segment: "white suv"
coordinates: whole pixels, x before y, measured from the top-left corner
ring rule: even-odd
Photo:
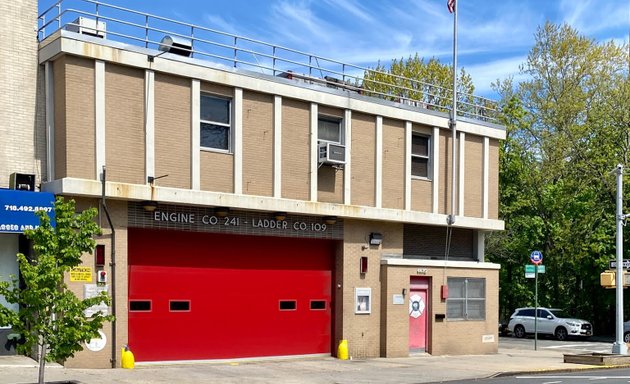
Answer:
[[[536,327],[539,334],[546,334],[553,335],[559,340],[565,340],[570,336],[575,336],[590,337],[593,333],[593,327],[588,321],[572,318],[563,311],[559,309],[539,308],[537,314],[537,323]],[[509,331],[516,337],[521,338],[534,333],[534,318],[535,308],[532,307],[528,308],[517,308],[510,318],[508,326]]]

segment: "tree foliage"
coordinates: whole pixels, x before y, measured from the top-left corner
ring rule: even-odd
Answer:
[[[34,256],[32,259],[21,253],[17,255],[20,273],[24,285],[20,288],[20,281],[16,276],[12,276],[12,283],[0,282],[0,295],[4,296],[7,302],[20,304],[17,313],[0,305],[0,324],[10,325],[16,333],[22,335],[24,343],[18,347],[20,351],[28,353],[37,349],[40,365],[39,382],[43,384],[45,361],[64,361],[82,348],[82,344],[97,336],[104,322],[112,320],[111,316],[98,313],[88,317],[84,314],[87,309],[103,302],[109,303],[109,299],[104,293],[98,297],[81,300],[64,284],[64,274],[80,264],[82,254],[93,252],[96,244],[93,236],[100,233],[100,229],[93,219],[98,212],[93,207],[76,215],[74,200],[65,202],[62,198],[57,198],[54,206],[56,226],[52,225],[50,217],[43,209],[37,212],[40,222],[39,228],[28,230],[24,233],[32,242]]]
[[[385,98],[392,101],[398,101],[422,106],[434,110],[445,112],[449,111],[452,104],[452,87],[453,79],[452,66],[443,64],[436,58],[426,60],[416,55],[405,60],[404,58],[392,60],[391,65],[387,68],[379,62],[375,68],[365,71],[362,85],[366,94]],[[474,88],[471,76],[462,68],[458,76],[458,100],[463,101],[462,106],[464,110],[473,104],[472,99]]]
[[[599,275],[615,255],[615,175],[611,172],[618,163],[628,165],[630,121],[630,98],[628,82],[628,49],[610,42],[601,44],[582,36],[569,26],[548,23],[538,29],[533,46],[521,71],[528,79],[514,86],[510,79],[494,84],[502,97],[501,105],[508,138],[502,143],[500,166],[500,216],[506,223],[506,231],[489,235],[488,258],[501,263],[501,317],[505,318],[517,307],[533,304],[533,281],[525,281],[523,270],[531,250],[543,251],[547,272],[539,278],[539,304],[546,306],[556,306],[575,310],[576,314],[593,320],[600,329],[609,327],[610,312],[614,313],[614,294],[599,287]]]

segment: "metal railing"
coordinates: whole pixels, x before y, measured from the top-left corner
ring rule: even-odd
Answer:
[[[212,61],[221,66],[255,71],[274,76],[280,76],[312,84],[317,84],[435,111],[447,112],[451,111],[452,95],[451,89],[315,55],[245,37],[100,2],[96,0],[59,0],[40,14],[38,21],[38,40],[42,41],[59,29],[81,30],[86,33],[116,41],[158,50],[166,49],[162,39],[167,35],[173,40],[186,41],[186,46],[178,48],[188,56]],[[489,99],[458,91],[458,115],[488,122],[496,122],[497,103]],[[80,18],[84,18],[84,22],[79,22]]]

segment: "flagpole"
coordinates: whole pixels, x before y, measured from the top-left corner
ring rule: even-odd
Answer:
[[[451,117],[450,122],[452,133],[452,169],[451,212],[448,221],[451,225],[455,223],[456,210],[455,210],[457,175],[456,176],[457,168],[457,154],[456,149],[457,127],[456,129],[457,121],[457,38],[458,0],[453,0],[453,14],[454,18],[453,31],[453,95]]]

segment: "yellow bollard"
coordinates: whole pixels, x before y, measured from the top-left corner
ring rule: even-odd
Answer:
[[[337,355],[338,359],[343,360],[348,360],[348,344],[347,340],[344,339],[340,341],[338,348]]]
[[[127,369],[133,369],[135,365],[135,359],[133,353],[132,353],[127,345],[125,345],[123,349],[122,347],[121,354],[121,367]]]

